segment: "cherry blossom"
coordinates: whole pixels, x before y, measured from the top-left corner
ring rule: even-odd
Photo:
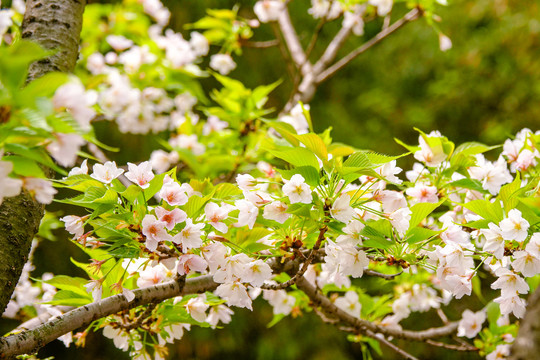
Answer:
[[[512,267],[514,270],[522,273],[524,277],[531,277],[536,275],[540,273],[540,259],[535,255],[526,251],[515,251],[513,254],[514,260],[512,263]]]
[[[227,75],[236,68],[236,64],[230,55],[226,54],[216,54],[211,56],[210,65],[211,68],[217,71],[222,75]]]
[[[228,218],[228,214],[233,208],[228,205],[224,203],[221,207],[215,203],[211,202],[205,205],[204,211],[207,219],[210,224],[217,230],[223,233],[227,233],[229,227],[224,223],[222,221]]]
[[[273,308],[273,314],[276,315],[281,314],[286,315],[290,314],[297,300],[292,296],[288,294],[285,290],[263,290],[263,298],[268,301]]]
[[[292,215],[287,213],[288,206],[284,203],[280,201],[275,201],[269,204],[264,207],[263,216],[265,219],[274,220],[282,224]]]
[[[230,323],[232,319],[231,316],[235,313],[231,309],[224,305],[221,304],[216,306],[211,307],[208,315],[205,321],[214,329],[215,329],[220,321],[224,324]]]
[[[209,305],[205,303],[205,295],[201,296],[198,296],[194,298],[189,299],[187,303],[184,306],[187,312],[191,315],[193,319],[199,322],[205,322],[207,316],[206,311],[209,307]]]
[[[353,291],[347,291],[344,296],[335,300],[335,305],[347,313],[357,318],[360,318],[361,309],[361,305],[359,302],[359,297],[357,292]]]
[[[78,238],[82,236],[84,233],[84,223],[85,219],[81,217],[72,215],[71,215],[63,217],[59,219],[64,222],[66,230],[73,235],[74,235],[74,238]]]
[[[263,23],[271,22],[273,21],[277,21],[281,13],[284,9],[285,5],[281,0],[263,0],[256,2],[253,9],[259,20]]]
[[[86,141],[79,135],[75,134],[63,134],[59,133],[55,135],[55,140],[50,143],[46,148],[53,158],[61,165],[65,167],[70,167],[74,165],[78,156],[77,153],[82,145],[84,145]]]
[[[344,223],[349,223],[352,219],[354,217],[355,213],[353,209],[350,204],[351,197],[347,194],[342,194],[339,198],[335,200],[330,211],[330,213],[335,219]]]
[[[502,220],[499,224],[502,234],[506,240],[515,240],[521,242],[525,240],[528,234],[529,223],[523,218],[521,212],[517,209],[511,209],[508,213],[508,217]]]
[[[491,284],[491,289],[501,289],[503,296],[507,293],[513,294],[517,292],[523,294],[527,294],[530,288],[523,278],[506,268],[501,267],[495,271],[495,275],[499,278]]]
[[[250,202],[246,200],[237,200],[235,203],[236,208],[239,210],[238,219],[236,226],[243,226],[247,225],[249,229],[253,229],[253,227],[257,218],[259,210],[257,207]]]
[[[436,187],[427,185],[422,183],[417,183],[413,188],[409,188],[406,190],[406,194],[416,199],[418,202],[437,203],[439,200],[437,193],[438,192]]]
[[[165,227],[169,230],[172,230],[176,224],[186,221],[188,215],[184,211],[178,208],[174,208],[173,210],[168,210],[159,206],[155,208],[155,212],[158,219],[166,223]]]
[[[37,201],[43,204],[49,204],[53,201],[54,195],[58,192],[53,187],[51,182],[45,179],[33,178],[28,177],[23,179],[23,188],[33,195]]]
[[[480,311],[475,313],[467,309],[462,314],[462,318],[459,323],[458,328],[457,336],[464,336],[470,338],[474,338],[482,329],[482,325],[486,319],[486,315],[484,311]]]
[[[186,193],[177,182],[171,181],[166,183],[164,178],[164,183],[159,193],[158,192],[159,197],[172,206],[181,205],[185,205],[188,201],[188,197]]]
[[[236,281],[233,282],[222,284],[215,290],[215,294],[225,299],[229,305],[233,306],[242,307],[252,310],[252,301],[247,292],[245,286],[240,283]]]
[[[95,164],[93,167],[93,172],[90,176],[95,179],[104,183],[109,184],[115,179],[125,172],[123,171],[125,170],[117,168],[115,161],[108,161],[104,164]]]
[[[19,194],[23,185],[23,181],[19,179],[15,179],[8,176],[13,171],[13,163],[6,161],[0,161],[0,182],[3,186],[0,186],[0,205],[3,201],[3,198],[8,197],[15,196]]]
[[[81,166],[72,168],[68,174],[68,177],[78,175],[86,175],[88,172],[87,159],[85,159],[81,164]]]
[[[489,229],[480,229],[481,234],[485,236],[486,241],[483,247],[484,251],[491,253],[498,259],[502,259],[504,252],[504,241],[505,241],[503,236],[502,231],[497,225],[493,223],[488,224]]]
[[[290,180],[283,185],[282,190],[285,195],[289,197],[291,204],[296,203],[303,203],[307,204],[312,202],[312,198],[311,190],[308,184],[306,184],[303,176],[299,174],[296,174],[292,176]]]
[[[138,185],[143,189],[147,189],[150,185],[150,181],[155,177],[152,171],[152,164],[148,161],[144,161],[138,165],[128,162],[128,172],[125,173],[126,178],[127,178],[134,183]]]
[[[154,215],[148,215],[143,218],[142,225],[142,232],[146,237],[146,248],[151,251],[155,251],[160,241],[169,241],[173,240],[172,236],[165,230],[166,222],[158,220]]]
[[[202,246],[202,239],[203,233],[202,229],[205,224],[201,223],[194,224],[192,219],[188,218],[185,223],[185,227],[177,234],[172,238],[172,241],[177,244],[181,244],[183,249],[186,250]]]
[[[347,244],[355,246],[358,245],[362,245],[362,239],[360,235],[361,231],[364,229],[365,225],[358,220],[351,220],[342,230],[346,235],[339,235],[336,239],[336,243],[339,245],[343,244]]]

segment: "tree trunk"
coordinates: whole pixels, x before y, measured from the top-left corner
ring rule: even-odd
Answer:
[[[40,44],[43,48],[56,50],[55,54],[47,58],[33,63],[30,67],[27,82],[53,71],[72,72],[78,57],[78,50],[85,0],[27,0],[26,11],[22,25],[22,37]],[[4,199],[0,207],[0,314],[4,312],[20,276],[24,265],[27,260],[32,240],[37,232],[43,213],[44,207],[32,199],[28,193],[24,192],[18,196]]]
[[[511,359],[516,360],[525,360],[536,359],[540,353],[540,287],[538,287],[534,293],[529,297],[528,302],[527,310],[524,317],[521,322],[519,331],[512,348],[512,354]]]

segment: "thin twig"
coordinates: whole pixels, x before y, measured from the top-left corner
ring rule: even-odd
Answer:
[[[306,59],[310,59],[309,58],[316,44],[319,35],[324,25],[327,22],[325,17],[324,17],[318,22],[310,41],[306,49]]]
[[[366,330],[365,333],[368,336],[374,339],[382,344],[386,346],[401,356],[405,359],[412,360],[417,360],[419,359],[415,357],[386,339],[382,336],[374,333],[370,330]]]
[[[445,344],[447,343],[438,342],[427,338],[426,343],[427,343],[434,346],[440,347],[451,350],[458,351],[478,351],[478,348],[475,347],[468,344],[466,346],[465,344],[461,345]]]
[[[289,76],[294,83],[296,77],[293,62],[294,62],[289,53],[288,52],[283,40],[278,27],[278,26],[272,22],[271,27],[278,41],[278,47],[282,55],[284,62],[285,62],[287,71]]]
[[[260,288],[267,290],[278,290],[286,288],[291,286],[295,284],[300,277],[302,277],[315,257],[315,256],[320,248],[322,242],[325,238],[325,234],[328,229],[326,223],[319,231],[319,235],[317,240],[307,259],[303,262],[302,266],[296,274],[292,278],[287,281],[283,283],[275,284],[263,284]]]
[[[382,278],[386,280],[392,280],[403,273],[403,271],[400,272],[395,274],[386,274],[380,273],[370,269],[365,269],[364,272],[365,275],[372,276]]]
[[[385,38],[406,24],[418,18],[421,14],[421,10],[415,8],[400,19],[387,28],[382,30],[376,35],[361,46],[351,52],[343,58],[325,70],[317,76],[316,83],[320,83],[328,79],[345,66],[355,58],[380,42]]]
[[[327,68],[327,67],[336,57],[338,52],[346,41],[350,34],[352,30],[350,26],[348,27],[342,26],[338,32],[328,45],[323,54],[313,67],[316,76]]]
[[[267,48],[274,47],[279,45],[279,40],[277,39],[273,39],[275,40],[261,41],[247,41],[241,44],[245,47],[256,48]]]

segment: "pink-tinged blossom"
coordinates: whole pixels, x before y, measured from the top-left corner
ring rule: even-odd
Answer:
[[[402,172],[402,169],[396,166],[396,160],[393,160],[375,169],[376,172],[387,181],[393,183],[397,184],[401,184],[403,182],[399,178],[394,175],[396,175]]]
[[[220,283],[224,283],[236,281],[241,280],[246,276],[246,266],[253,260],[243,253],[240,253],[235,255],[227,257],[219,269],[215,272],[214,277],[214,281]]]
[[[93,167],[93,172],[90,176],[95,179],[101,182],[108,184],[125,172],[123,169],[119,169],[114,161],[108,161],[104,164],[95,164]]]
[[[150,186],[149,182],[155,177],[152,171],[152,166],[148,160],[137,165],[132,163],[127,162],[128,168],[128,172],[125,173],[126,178],[127,178],[134,183],[138,185],[144,190]]]
[[[256,3],[253,9],[258,18],[262,23],[266,23],[274,21],[277,21],[281,13],[284,9],[285,5],[282,1],[278,0],[262,0],[257,2]]]
[[[247,292],[246,287],[238,282],[233,282],[222,284],[215,290],[215,294],[221,297],[226,300],[228,305],[232,306],[243,307],[252,310],[252,301]]]
[[[540,259],[533,254],[526,251],[517,251],[513,253],[514,260],[512,263],[512,268],[516,271],[521,272],[524,277],[531,277],[536,275],[540,273]]]
[[[202,133],[205,137],[206,136],[213,132],[219,132],[225,129],[229,126],[229,123],[225,121],[220,120],[218,117],[214,116],[209,116],[206,123],[204,124]]]
[[[486,319],[486,315],[484,311],[480,311],[475,313],[467,309],[462,314],[462,318],[459,322],[457,336],[464,336],[472,339],[481,331],[482,325]]]
[[[507,157],[508,161],[511,165],[511,171],[515,173],[515,164],[513,164],[517,159],[519,156],[519,154],[524,145],[524,142],[519,140],[512,140],[508,139],[504,142],[503,149],[503,150],[501,154]]]
[[[171,166],[179,161],[179,156],[177,152],[173,151],[169,153],[159,149],[152,152],[150,158],[150,162],[154,170],[158,173],[163,173],[170,169]]]
[[[532,235],[525,249],[528,252],[534,255],[539,258],[540,258],[540,232],[537,232]]]
[[[15,196],[19,194],[23,185],[23,181],[19,179],[14,179],[9,176],[13,169],[13,163],[8,161],[0,161],[0,184],[2,184],[0,187],[0,205],[3,201],[3,198]]]
[[[502,315],[506,315],[512,313],[518,318],[522,318],[525,314],[526,310],[526,301],[520,297],[516,292],[508,294],[501,294],[501,297],[495,298],[493,301],[500,304],[500,310]]]
[[[84,175],[88,174],[87,158],[81,163],[81,166],[72,168],[68,174],[68,177],[78,175]]]
[[[232,209],[231,207],[225,204],[221,207],[215,203],[210,202],[205,206],[204,211],[208,222],[217,230],[223,233],[227,233],[228,227],[223,221],[228,218],[228,214]]]
[[[92,294],[93,300],[95,302],[100,301],[102,298],[103,284],[104,278],[96,280],[91,280],[86,284],[84,286],[87,292]]]
[[[190,218],[187,218],[185,227],[181,231],[172,238],[172,241],[177,244],[181,244],[184,251],[194,248],[199,248],[202,244],[202,239],[203,233],[202,229],[205,224],[201,223],[194,224]]]
[[[511,345],[507,344],[500,344],[502,345],[497,345],[494,351],[490,353],[486,356],[486,360],[502,360],[507,359],[510,354]]]
[[[281,314],[286,315],[290,314],[297,300],[292,296],[287,294],[286,290],[263,290],[263,297],[273,308],[273,314],[276,315]]]
[[[364,22],[362,17],[363,13],[362,7],[356,6],[354,11],[347,11],[344,13],[344,17],[342,25],[345,28],[351,28],[353,33],[357,36],[362,36],[364,33]]]
[[[359,297],[357,292],[353,291],[347,291],[344,296],[339,298],[335,300],[335,305],[353,317],[360,318],[361,309],[361,305],[359,301]]]
[[[349,223],[355,215],[354,209],[350,206],[350,202],[351,198],[348,194],[342,194],[339,198],[335,200],[330,211],[331,214],[335,219],[344,223]]]
[[[179,136],[169,138],[169,143],[172,147],[190,150],[194,155],[202,155],[206,149],[204,145],[198,142],[198,139],[196,134],[190,135],[180,134]]]
[[[480,233],[485,236],[486,240],[483,247],[483,251],[491,253],[498,259],[502,259],[504,253],[504,249],[505,241],[503,236],[502,231],[497,225],[493,223],[488,224],[489,229],[481,229]]]
[[[199,322],[205,322],[206,318],[206,311],[209,307],[209,305],[205,303],[205,295],[193,298],[189,299],[188,301],[184,306],[186,310],[191,316],[193,319]]]
[[[168,210],[159,206],[155,208],[155,212],[158,219],[166,223],[165,227],[169,230],[172,230],[176,224],[186,221],[188,215],[184,211],[178,208],[174,208],[173,210]]]
[[[84,145],[86,141],[79,135],[75,134],[68,134],[57,133],[55,136],[55,140],[48,144],[46,148],[51,155],[61,166],[66,167],[70,167],[74,165],[76,161],[77,157],[77,153],[82,145]]]
[[[390,214],[389,217],[390,222],[395,229],[402,238],[409,228],[412,212],[409,207],[405,207],[397,210]]]
[[[358,220],[353,220],[346,225],[342,230],[346,235],[339,235],[336,239],[336,243],[339,245],[345,244],[355,246],[362,245],[362,239],[360,235],[361,231],[364,229],[365,225]]]
[[[103,329],[103,336],[113,340],[115,347],[119,349],[124,351],[128,351],[129,347],[129,340],[130,340],[129,336],[123,329],[119,328],[114,328],[110,325],[106,325]]]
[[[264,205],[269,203],[272,201],[272,197],[266,192],[261,190],[256,190],[258,191],[244,191],[243,194],[246,200],[247,200],[253,204],[258,207],[264,206]]]
[[[458,275],[456,274],[447,276],[445,280],[446,285],[444,288],[452,293],[456,299],[460,299],[465,295],[469,296],[472,291],[472,284],[471,280],[472,276],[472,271],[470,274],[462,275]]]
[[[528,149],[522,150],[515,162],[512,166],[513,171],[525,171],[532,167],[536,165],[535,154]]]
[[[419,163],[414,163],[412,169],[413,170],[408,171],[405,173],[406,177],[409,181],[414,183],[418,181],[423,175],[425,175],[429,174],[429,172],[427,168],[423,165]]]
[[[298,203],[303,203],[307,204],[311,203],[312,199],[311,189],[308,184],[306,184],[303,176],[299,174],[296,174],[291,177],[291,179],[283,185],[282,190],[285,195],[288,196],[291,204]]]
[[[421,203],[423,202],[432,203],[436,203],[440,200],[437,195],[437,188],[433,186],[429,186],[425,184],[421,183],[417,183],[413,188],[409,188],[406,190],[406,194],[412,197],[417,201]]]
[[[449,221],[444,222],[444,226],[447,229],[441,233],[441,239],[446,243],[452,242],[464,245],[470,244],[470,234],[463,230],[461,226],[455,224]]]
[[[526,238],[528,234],[529,223],[522,216],[521,212],[516,209],[511,209],[508,213],[508,217],[502,220],[499,224],[499,226],[505,239],[508,240],[515,240],[519,242],[523,242]]]
[[[246,200],[237,200],[235,203],[236,208],[239,210],[238,219],[236,226],[243,226],[247,225],[249,229],[252,229],[254,225],[258,215],[259,209],[254,205],[250,202]]]
[[[272,271],[269,265],[262,260],[256,260],[246,264],[245,267],[244,273],[242,277],[242,282],[249,282],[252,286],[256,287],[260,287],[264,282],[264,281],[269,280],[272,276]]]
[[[382,190],[377,192],[375,196],[377,200],[379,200],[382,204],[383,211],[386,213],[391,213],[401,208],[407,207],[407,202],[403,193],[397,191],[387,190]]]
[[[513,293],[527,294],[529,291],[529,286],[523,278],[506,268],[501,267],[496,270],[495,275],[499,278],[491,284],[491,289],[501,289],[502,296],[505,296],[507,294],[515,294]]]
[[[169,279],[171,274],[166,267],[162,265],[158,265],[153,267],[147,267],[146,269],[138,271],[139,277],[137,280],[137,286],[140,288],[148,287],[162,283]]]
[[[128,39],[123,36],[119,35],[110,35],[106,37],[106,40],[108,44],[115,50],[119,52],[126,50],[129,48],[134,44],[133,41]]]
[[[270,164],[263,161],[259,161],[257,164],[257,169],[264,173],[268,178],[273,178],[276,173],[275,169]]]
[[[142,232],[146,237],[146,248],[150,251],[155,251],[160,241],[171,241],[172,237],[165,228],[166,223],[157,219],[154,215],[145,215],[142,222]]]
[[[179,257],[177,267],[177,273],[180,275],[185,275],[189,274],[194,271],[200,273],[206,270],[208,266],[207,262],[200,256],[192,254],[186,254],[188,255],[183,255]]]
[[[56,91],[53,98],[53,105],[56,110],[60,110],[64,109],[68,111],[78,123],[82,130],[87,131],[91,129],[90,122],[95,116],[96,112],[91,108],[97,101],[97,92],[86,92],[84,86],[79,82],[71,82],[59,87]]]
[[[27,190],[37,201],[43,204],[49,204],[53,201],[54,195],[58,192],[53,187],[51,182],[47,180],[36,178],[32,178],[28,177],[23,179],[23,188]]]
[[[66,230],[76,238],[78,239],[80,237],[84,234],[84,218],[77,216],[71,215],[69,215],[59,219],[64,222]]]
[[[231,316],[235,313],[231,309],[224,305],[221,304],[216,306],[211,307],[208,316],[205,321],[214,329],[216,328],[219,322],[226,324],[230,323],[232,319]]]
[[[216,54],[211,56],[210,63],[210,67],[218,72],[222,75],[227,75],[236,68],[236,64],[232,58],[229,54]]]
[[[183,205],[188,202],[188,197],[179,184],[174,181],[166,182],[164,178],[164,183],[159,193],[159,197],[172,206]]]
[[[214,242],[201,248],[201,253],[204,257],[209,265],[210,273],[213,274],[217,271],[218,267],[219,267],[225,264],[225,260],[228,253],[228,250],[226,246],[219,242]]]
[[[503,184],[511,182],[513,179],[508,170],[504,158],[500,156],[496,163],[488,162],[481,153],[476,156],[476,166],[468,168],[468,171],[472,179],[478,180],[482,182],[482,187],[493,195],[497,194]]]
[[[420,161],[431,167],[437,166],[443,162],[447,157],[442,148],[436,149],[435,150],[431,148],[422,135],[420,134],[419,139],[420,150],[414,153],[414,158]],[[438,131],[433,131],[427,135],[428,138],[443,137]],[[380,0],[383,1],[392,1],[390,0]]]
[[[286,212],[288,208],[286,204],[280,201],[275,201],[269,204],[264,207],[263,216],[265,219],[274,220],[282,224],[288,219],[291,215]]]
[[[257,180],[252,176],[248,174],[238,174],[236,177],[236,182],[238,186],[241,190],[246,191],[257,190]]]
[[[450,50],[452,47],[452,42],[450,38],[442,33],[439,33],[439,44],[440,50],[444,52]]]
[[[385,16],[391,11],[393,4],[393,0],[369,0],[368,3],[373,6],[377,7],[377,12],[378,16],[384,17]]]

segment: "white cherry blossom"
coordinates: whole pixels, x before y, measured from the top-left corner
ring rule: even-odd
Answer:
[[[527,220],[523,219],[521,212],[517,209],[511,209],[508,213],[508,217],[502,220],[499,224],[499,226],[506,241],[507,240],[515,240],[521,242],[525,240],[528,234],[529,224]]]
[[[109,184],[115,179],[125,172],[123,171],[125,170],[117,168],[115,161],[108,161],[103,164],[95,164],[93,167],[93,172],[90,176],[95,179],[104,183]]]
[[[308,184],[306,184],[303,176],[299,174],[296,174],[291,177],[291,179],[283,185],[282,190],[285,195],[289,197],[291,204],[298,203],[303,203],[307,204],[311,203],[312,199],[311,189]]]
[[[137,165],[129,162],[127,163],[128,167],[128,172],[125,173],[126,178],[127,178],[134,183],[138,185],[144,190],[150,186],[149,182],[155,177],[152,171],[152,166],[149,161],[145,161]]]

